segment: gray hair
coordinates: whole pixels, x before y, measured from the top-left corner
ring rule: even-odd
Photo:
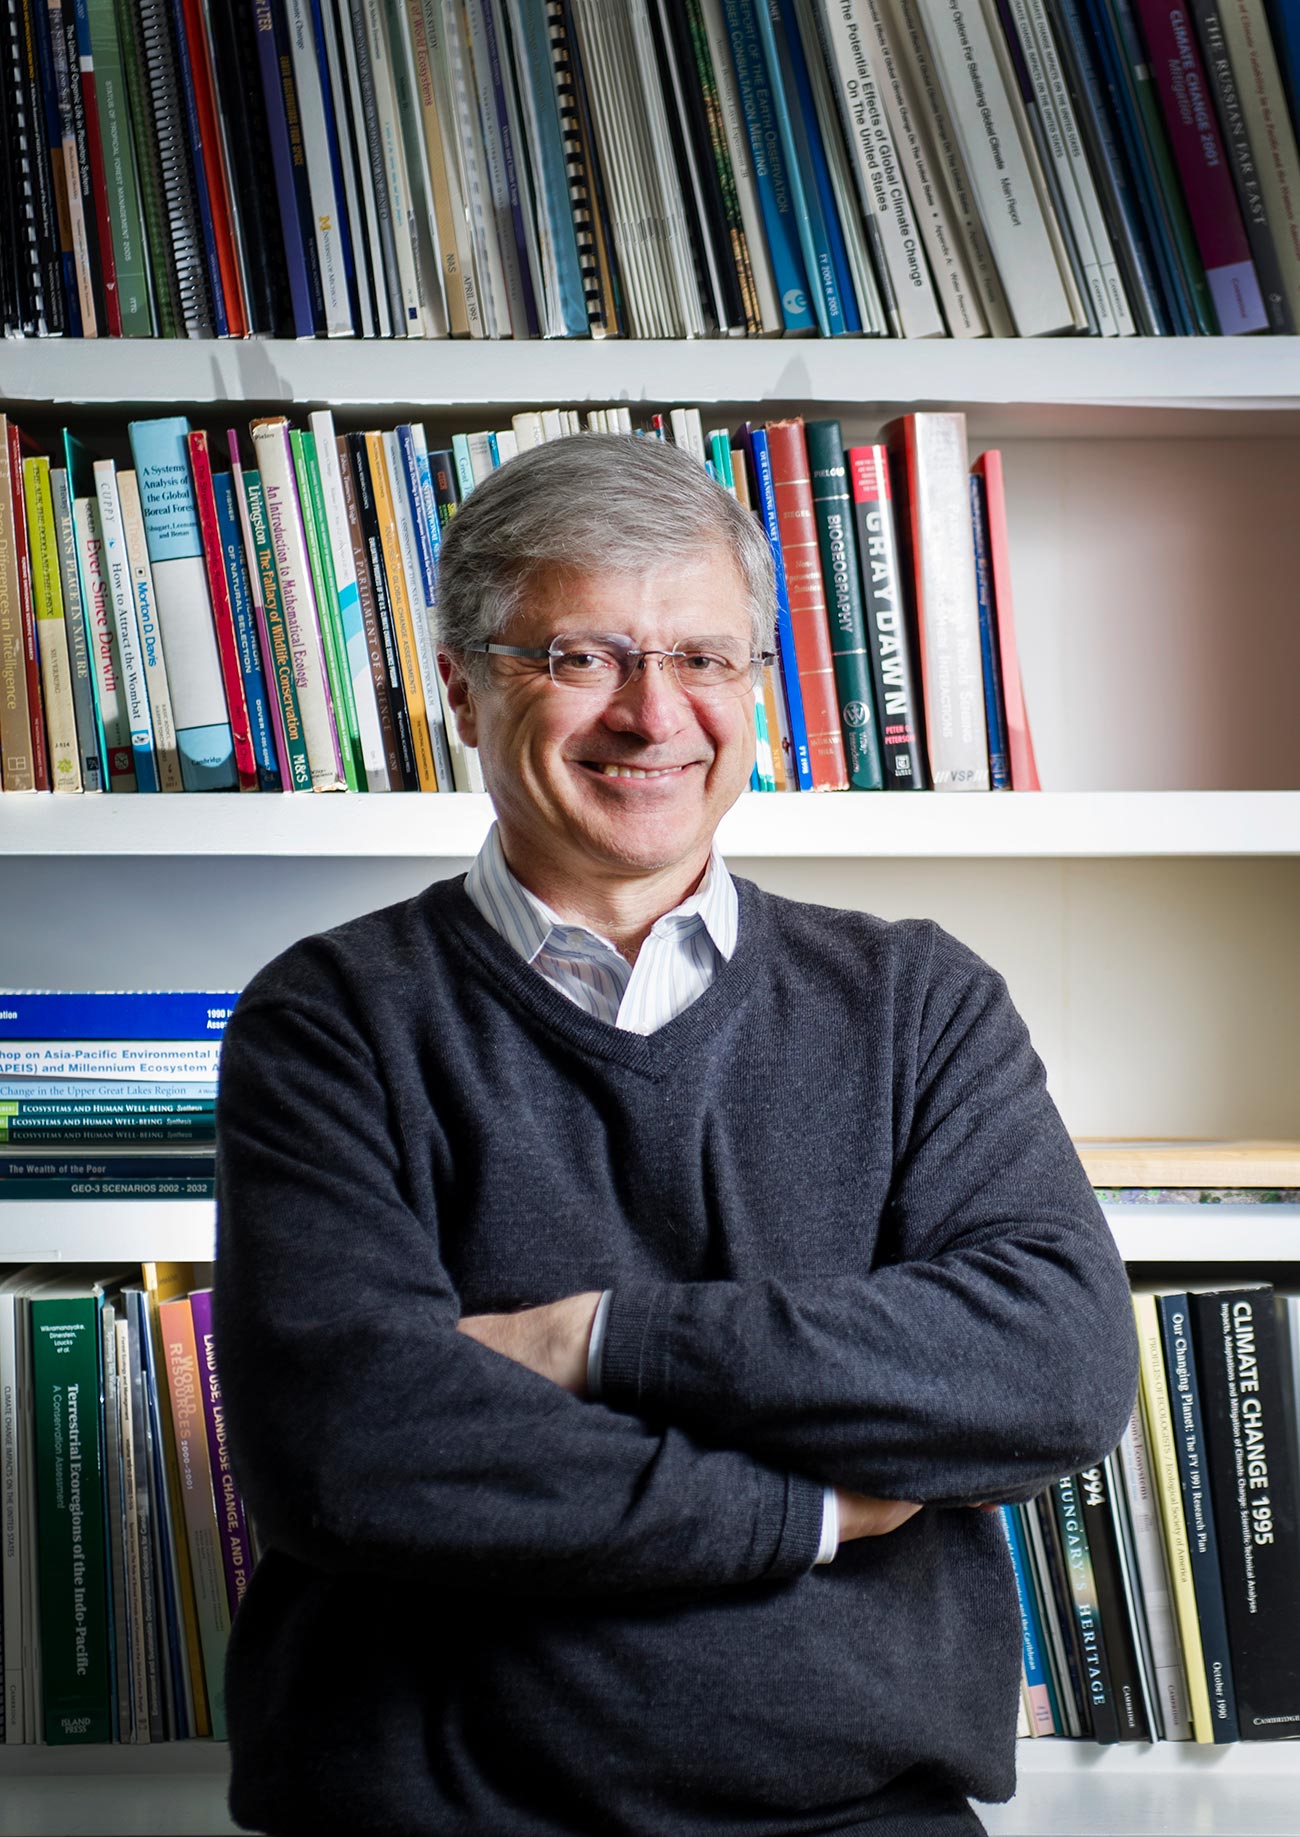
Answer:
[[[660,439],[584,432],[527,449],[481,482],[447,525],[439,559],[438,641],[454,653],[499,636],[519,610],[537,576],[555,569],[626,572],[661,564],[666,556],[687,556],[718,548],[729,554],[746,589],[755,651],[771,649],[775,617],[775,580],[771,549],[758,520],[710,477],[694,455]]]

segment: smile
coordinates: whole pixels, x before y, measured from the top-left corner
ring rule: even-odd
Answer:
[[[646,769],[625,765],[592,763],[584,762],[586,769],[606,778],[631,779],[656,779],[679,775],[690,767],[684,765],[653,769]]]

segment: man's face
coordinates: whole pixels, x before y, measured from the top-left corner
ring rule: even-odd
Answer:
[[[509,860],[522,879],[571,884],[576,895],[596,877],[604,884],[704,865],[718,821],[747,784],[754,758],[753,694],[688,696],[653,657],[615,694],[554,684],[545,662],[493,656],[487,684],[471,688],[453,667],[448,686],[463,740],[479,749],[485,782],[493,798]],[[542,577],[500,642],[545,649],[558,634],[625,633],[638,649],[657,650],[719,638],[751,650],[750,616],[740,574],[726,554],[704,552],[634,574],[567,571]]]

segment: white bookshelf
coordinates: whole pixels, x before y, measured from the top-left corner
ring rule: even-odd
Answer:
[[[727,341],[669,344],[46,343],[0,344],[0,399],[38,434],[81,419],[111,447],[128,415],[185,412],[209,428],[245,422],[252,411],[332,405],[341,426],[388,425],[408,414],[442,430],[506,425],[512,409],[550,403],[713,404],[717,423],[796,412],[839,415],[850,440],[871,438],[884,418],[913,406],[965,408],[974,445],[1001,443],[1007,472],[1018,639],[1044,791],[1041,795],[743,798],[720,836],[730,863],[775,891],[896,916],[932,915],[1003,970],[1046,1064],[1054,1096],[1076,1136],[1300,1137],[1300,725],[1294,714],[1300,671],[1300,338],[1011,342]],[[491,813],[481,797],[262,797],[125,799],[0,798],[0,979],[10,986],[237,986],[288,942],[458,872],[481,844]],[[1300,1837],[1300,1745],[1124,1748],[1022,1741],[1017,1799],[980,1813],[996,1837]],[[226,1833],[224,1749],[199,1743],[151,1749],[0,1751],[0,1834]],[[208,1205],[0,1206],[0,1261],[210,1257],[212,1206]],[[1120,1208],[1108,1213],[1123,1255],[1141,1264],[1300,1267],[1300,1216],[1292,1208]]]

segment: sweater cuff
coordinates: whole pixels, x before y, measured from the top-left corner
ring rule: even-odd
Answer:
[[[631,1281],[612,1289],[604,1323],[600,1372],[601,1400],[610,1407],[638,1414],[647,1401],[661,1403],[663,1348],[656,1344],[655,1324],[660,1317],[669,1285],[653,1281]]]
[[[825,1488],[819,1483],[801,1475],[789,1475],[786,1482],[785,1516],[774,1555],[760,1579],[774,1579],[800,1576],[809,1573],[819,1558],[823,1534]]]

